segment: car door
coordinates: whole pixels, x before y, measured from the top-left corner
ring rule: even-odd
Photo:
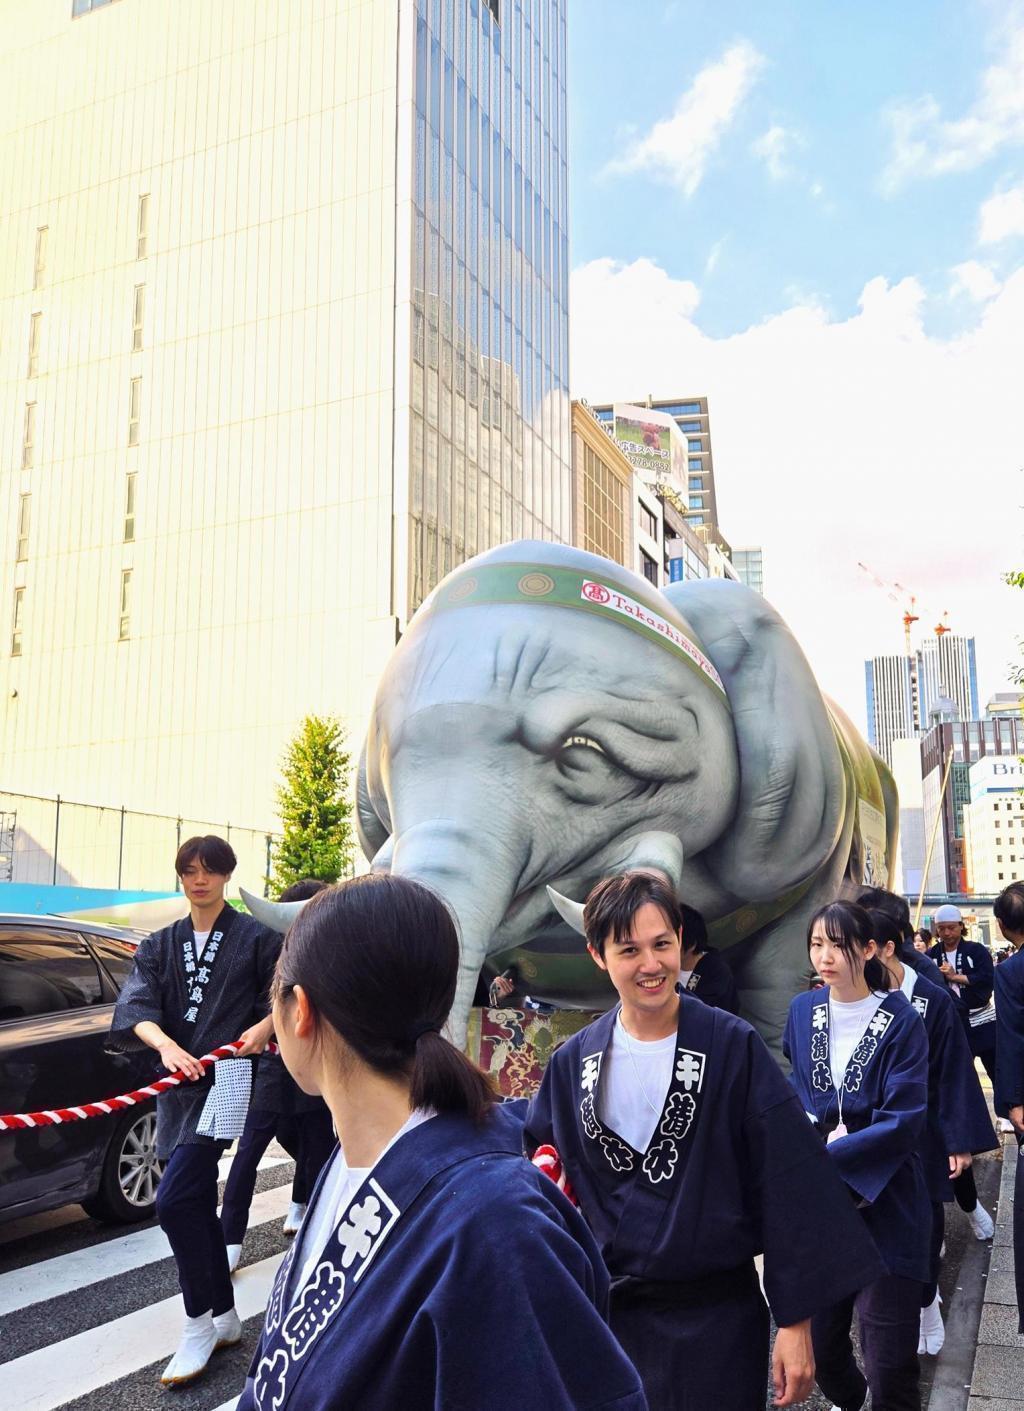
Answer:
[[[91,951],[80,936],[60,929],[27,924],[0,926],[0,1112],[27,1112],[75,1105],[109,1096],[110,1064],[102,1052],[112,1014],[112,994]],[[42,1200],[54,1205],[62,1192],[69,1201],[94,1186],[106,1139],[102,1118],[0,1134],[0,1209]]]

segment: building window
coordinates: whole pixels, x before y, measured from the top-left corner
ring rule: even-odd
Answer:
[[[143,344],[142,340],[145,298],[145,284],[135,286],[134,295],[132,348],[133,352],[141,351]]]
[[[147,193],[139,196],[137,222],[137,259],[146,258],[148,251],[148,230],[149,194]]]
[[[130,633],[132,569],[123,569],[121,575],[120,611],[119,630],[119,641],[129,640]]]
[[[703,462],[699,459],[689,459],[689,469],[691,473],[703,473]]]
[[[35,461],[36,413],[36,404],[34,401],[25,404],[22,456],[22,469],[33,468]]]
[[[679,421],[680,429],[685,433],[700,433],[703,429],[700,421],[689,420]]]
[[[141,401],[141,377],[133,377],[130,384],[130,402],[128,443],[130,447],[139,445],[139,432]]]
[[[657,540],[657,521],[655,516],[645,505],[641,504],[638,506],[639,514],[639,520],[640,526],[643,532],[653,539]]]
[[[28,544],[30,524],[30,504],[31,496],[27,494],[21,494],[19,500],[16,561],[20,562],[26,561],[28,557]]]
[[[22,637],[24,596],[26,591],[24,587],[17,587],[14,591],[14,597],[12,621],[11,656],[22,656]]]
[[[689,481],[689,485],[688,487],[691,492],[703,492],[703,482],[701,478],[697,477],[691,477]]]
[[[80,17],[106,5],[112,2],[112,0],[73,0],[72,9],[72,18]]]
[[[701,438],[690,438],[688,441],[688,449],[690,453],[702,452],[703,448]]]
[[[126,543],[134,542],[135,536],[135,503],[137,474],[133,472],[128,474],[126,478],[126,492],[124,529],[123,538]]]
[[[38,227],[36,235],[34,267],[33,289],[38,289],[42,287],[45,277],[47,261],[48,233],[48,226]]]
[[[658,571],[656,561],[641,549],[640,554],[641,568],[643,576],[656,587],[658,586]]]
[[[702,496],[696,495],[691,495],[688,499],[688,508],[692,510],[702,510],[704,505]]]
[[[701,405],[698,401],[672,404],[661,404],[656,409],[673,416],[699,415],[703,414]]]
[[[38,375],[40,338],[42,316],[41,312],[36,312],[31,315],[27,364],[27,376],[32,379]]]
[[[500,23],[499,4],[499,0],[486,0],[486,6],[496,23]]]

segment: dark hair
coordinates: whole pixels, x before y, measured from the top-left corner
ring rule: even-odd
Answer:
[[[871,934],[880,950],[891,941],[894,946],[894,955],[900,959],[903,943],[902,929],[890,912],[881,908],[866,908],[871,922]]]
[[[456,926],[443,902],[423,885],[402,876],[369,874],[323,890],[304,907],[285,937],[276,970],[272,996],[283,1001],[301,984],[318,1019],[333,1028],[362,1061],[377,1073],[409,1079],[411,1105],[443,1112],[462,1112],[480,1122],[497,1096],[488,1078],[440,1033],[454,1001],[460,958]]]
[[[852,972],[862,962],[865,981],[872,991],[886,991],[892,988],[892,979],[886,967],[877,956],[864,960],[861,953],[871,940],[876,940],[871,914],[860,904],[846,901],[835,901],[817,909],[810,918],[807,930],[808,954],[815,925],[821,922],[829,941],[846,955]]]
[[[915,938],[918,934],[925,942],[930,944],[933,940],[932,932],[928,928],[920,927],[915,934]]]
[[[308,878],[294,882],[280,893],[278,900],[282,902],[304,901],[311,898],[328,887],[329,883],[318,879]]]
[[[1007,886],[994,901],[993,910],[996,919],[1010,932],[1014,934],[1024,933],[1024,883],[1014,882]]]
[[[175,872],[180,878],[184,873],[185,869],[198,859],[202,866],[214,874],[225,876],[233,873],[237,865],[237,856],[228,842],[216,835],[197,836],[187,839],[179,848],[175,860]]]
[[[912,941],[914,933],[910,920],[910,908],[906,898],[884,889],[875,887],[867,887],[860,890],[856,899],[858,905],[874,913],[882,913],[892,920],[899,928],[899,939]]]
[[[678,933],[683,924],[683,915],[673,890],[660,876],[648,872],[634,871],[605,878],[592,889],[587,898],[583,919],[587,941],[602,959],[607,940],[621,941],[630,935],[635,915],[643,905],[651,903],[661,910],[673,932]]]
[[[683,935],[683,944],[686,949],[704,953],[708,948],[708,933],[706,923],[702,914],[694,908],[680,902],[679,909],[682,917]]]

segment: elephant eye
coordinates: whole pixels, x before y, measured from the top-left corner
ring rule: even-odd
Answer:
[[[602,755],[606,753],[602,746],[592,737],[584,735],[574,735],[566,737],[560,748],[564,751],[576,747],[580,747],[592,750]]]

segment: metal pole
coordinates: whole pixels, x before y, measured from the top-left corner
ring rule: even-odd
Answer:
[[[923,871],[921,887],[914,920],[914,932],[919,930],[925,891],[939,824],[942,818],[945,795],[954,758],[954,743],[951,737],[950,746],[950,753],[944,774],[938,807],[932,830]]]
[[[57,885],[58,850],[59,838],[61,800],[59,793],[56,798],[55,827],[53,854],[52,885]]]
[[[266,843],[266,858],[264,884],[264,898],[269,897],[270,879],[272,848],[272,835],[267,834],[265,839]]]
[[[125,806],[122,805],[120,811],[120,826],[117,885],[119,891],[122,886],[122,875],[123,859],[125,816]]]

